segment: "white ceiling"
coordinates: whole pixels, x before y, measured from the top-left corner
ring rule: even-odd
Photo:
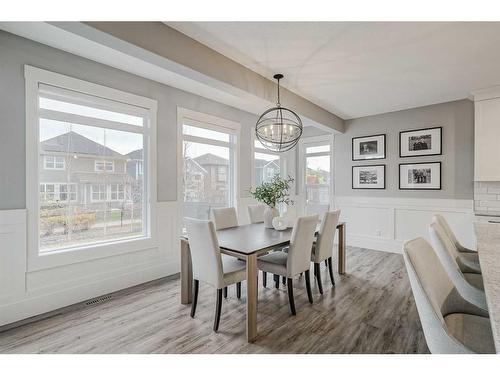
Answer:
[[[500,23],[431,22],[425,23],[411,22],[405,23],[376,22],[312,22],[308,23],[288,22],[168,22],[167,24],[232,59],[269,78],[278,71],[285,74],[284,86],[324,108],[346,119],[466,98],[471,91],[500,84]]]

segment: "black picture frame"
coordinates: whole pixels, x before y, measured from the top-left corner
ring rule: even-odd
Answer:
[[[442,163],[441,161],[438,161],[434,162],[426,162],[404,163],[399,163],[398,180],[399,190],[406,190],[419,191],[423,190],[432,191],[437,191],[442,190]],[[435,164],[439,165],[439,187],[437,188],[422,188],[406,187],[402,187],[401,184],[401,166],[406,165],[416,165],[418,164]]]
[[[386,188],[386,164],[369,164],[367,165],[360,165],[352,166],[351,175],[351,188],[354,190],[385,190]],[[383,182],[383,187],[370,187],[364,188],[354,187],[354,169],[357,168],[361,168],[363,167],[383,167],[383,174],[384,178]]]
[[[371,135],[363,136],[353,137],[351,143],[351,153],[352,161],[362,161],[377,160],[381,160],[386,159],[387,152],[386,151],[387,147],[386,142],[386,134],[373,134],[375,135]],[[369,158],[357,158],[357,159],[353,156],[355,155],[354,148],[355,140],[357,140],[367,138],[372,138],[375,137],[383,137],[384,145],[383,153],[383,157]]]
[[[438,126],[436,127],[419,128],[415,129],[402,131],[399,132],[399,157],[402,158],[420,157],[433,156],[442,155],[443,153],[443,130],[442,126]],[[439,135],[440,139],[439,146],[439,153],[426,154],[416,155],[402,155],[402,140],[401,138],[403,134],[428,130],[436,130],[434,129],[439,129]]]

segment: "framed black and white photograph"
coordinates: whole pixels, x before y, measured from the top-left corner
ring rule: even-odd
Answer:
[[[399,189],[404,190],[441,190],[441,162],[431,162],[429,163],[417,163],[399,164]]]
[[[433,128],[420,129],[400,132],[400,141],[399,143],[400,157],[429,156],[432,155],[442,155],[442,127],[435,127]]]
[[[361,166],[352,166],[352,189],[385,189],[385,165],[365,165]]]
[[[371,136],[357,137],[352,138],[352,161],[361,160],[383,159],[386,157],[385,134]]]

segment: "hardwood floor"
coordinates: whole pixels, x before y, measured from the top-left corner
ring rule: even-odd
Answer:
[[[199,300],[195,319],[190,318],[190,305],[180,305],[180,279],[163,279],[128,289],[115,294],[113,298],[100,304],[70,311],[0,333],[0,353],[428,353],[403,261],[402,255],[350,247],[347,250],[347,273],[342,276],[335,274],[336,287],[332,288],[325,265],[321,267],[324,295],[320,296],[316,283],[312,282],[314,302],[311,306],[307,299],[304,278],[294,280],[297,316],[290,316],[285,285],[276,290],[269,274],[267,288],[259,281],[258,337],[256,343],[248,344],[245,338],[245,289],[240,300],[236,299],[236,286],[230,287],[227,300],[223,301],[221,321],[218,334],[212,331],[215,303],[215,289],[200,283]]]

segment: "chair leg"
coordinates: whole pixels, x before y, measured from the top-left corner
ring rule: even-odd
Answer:
[[[296,311],[295,307],[293,291],[293,282],[291,278],[288,278],[287,281],[288,293],[290,309],[292,315],[296,315]]]
[[[267,272],[262,272],[263,280],[263,287],[267,287]]]
[[[306,288],[309,302],[312,304],[313,303],[313,299],[312,294],[310,282],[310,271],[308,270],[306,271],[305,272],[305,276]]]
[[[194,281],[193,294],[193,298],[191,308],[191,312],[190,316],[193,318],[194,318],[196,310],[198,298],[199,282],[200,281],[195,279]]]
[[[221,289],[217,289],[216,308],[215,313],[215,317],[213,329],[216,333],[218,330],[220,321],[222,302],[222,294],[223,290]]]
[[[314,273],[318,286],[318,287],[320,294],[323,294],[323,290],[322,285],[320,267],[320,263],[314,263]]]
[[[241,297],[241,282],[239,282],[236,284],[236,288],[237,298],[240,299]]]
[[[286,285],[286,277],[282,277],[282,284],[285,285]]]
[[[275,288],[278,289],[279,289],[279,275],[274,275]]]
[[[227,295],[228,291],[227,287],[224,287],[224,298],[227,299]]]
[[[328,268],[331,281],[332,285],[335,286],[335,282],[333,273],[332,262],[332,257],[328,258]]]

